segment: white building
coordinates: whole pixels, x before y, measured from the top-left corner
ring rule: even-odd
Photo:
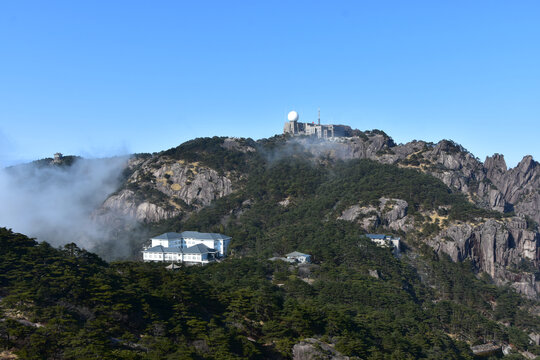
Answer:
[[[171,232],[160,235],[151,239],[152,242],[150,247],[142,251],[144,261],[180,262],[195,263],[207,263],[221,257],[225,257],[231,238],[222,234],[210,233],[201,233],[193,231],[186,231],[181,233],[177,233]]]
[[[268,259],[268,260],[273,261],[280,260],[294,264],[299,263],[311,263],[311,255],[302,253],[297,251],[295,251],[285,255],[285,257],[273,257]]]
[[[295,251],[285,255],[287,259],[290,259],[296,261],[300,263],[310,263],[311,261],[311,255],[302,253]]]
[[[288,121],[284,125],[284,134],[289,134],[293,136],[298,136],[302,135],[313,136],[318,138],[329,139],[340,137],[349,137],[352,130],[349,126],[341,125],[324,125],[320,124],[320,115],[316,125],[315,122],[309,123],[304,123],[298,122],[299,116],[296,111],[290,111],[287,117]]]
[[[381,234],[366,234],[365,236],[369,238],[371,241],[375,242],[378,246],[385,247],[389,247],[393,249],[394,256],[398,256],[400,253],[400,238],[393,238],[392,236]]]

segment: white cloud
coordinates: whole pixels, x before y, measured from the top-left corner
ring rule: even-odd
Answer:
[[[92,219],[92,214],[120,184],[120,178],[127,160],[126,156],[113,158],[89,160],[80,159],[71,166],[58,166],[27,164],[0,170],[0,225],[36,238],[40,241],[46,241],[56,246],[74,242],[78,245],[89,250],[106,246],[113,229]],[[127,248],[115,251],[126,253]]]

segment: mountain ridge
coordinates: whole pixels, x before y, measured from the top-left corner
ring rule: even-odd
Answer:
[[[481,207],[503,212],[515,211],[516,215],[527,216],[536,222],[540,223],[540,193],[533,190],[540,188],[540,166],[531,156],[525,156],[521,162],[513,168],[507,170],[503,155],[495,154],[483,163],[462,147],[449,140],[442,140],[436,144],[415,140],[409,143],[396,145],[384,132],[376,130],[364,133],[360,136],[333,141],[317,140],[308,137],[292,138],[283,137],[285,149],[288,142],[298,144],[314,155],[344,160],[353,159],[370,159],[383,163],[414,168],[432,175],[442,180],[448,186],[470,196],[473,202]],[[175,189],[166,187],[165,183],[170,182],[169,178],[163,179],[163,175],[169,170],[162,168],[158,171],[152,171],[150,176],[157,176],[163,186],[157,186],[162,192],[169,193],[189,204],[197,198],[205,204],[231,192],[230,188],[215,194],[208,193],[201,196],[198,190],[209,188],[216,192],[215,186],[210,184],[216,176],[199,177],[197,187],[190,186],[193,179],[181,173],[176,183],[169,184],[187,185],[182,194],[173,194]],[[257,143],[250,139],[221,138],[229,151],[256,152]],[[155,214],[148,216],[154,221],[178,215],[175,211],[166,211],[166,207],[162,210],[156,210]],[[145,161],[155,167],[159,166],[153,157],[169,156],[178,147],[155,154]],[[184,166],[183,171],[189,174],[192,169],[200,167],[198,161]],[[227,182],[230,187],[234,181],[223,175],[219,180]],[[128,168],[139,166],[142,163],[138,160],[128,164]],[[203,167],[204,171],[211,171],[212,167]],[[141,215],[137,218],[145,222],[145,216]],[[251,145],[239,145],[239,142],[247,142]]]
[[[355,138],[324,142],[308,138],[275,137],[259,140],[214,137],[196,139],[159,153],[137,155],[122,163],[118,185],[92,214],[96,226],[111,225],[111,241],[94,250],[106,255],[115,253],[114,244],[124,243],[136,258],[145,240],[161,232],[189,230],[224,233],[233,238],[227,260],[202,267],[180,267],[177,273],[168,272],[161,263],[151,264],[139,261],[105,262],[71,243],[59,249],[0,228],[1,255],[0,294],[0,340],[26,354],[56,353],[72,358],[95,351],[128,356],[178,352],[191,357],[212,358],[214,351],[242,358],[291,358],[329,347],[350,358],[393,357],[472,359],[475,345],[488,344],[496,351],[514,352],[516,359],[539,354],[540,322],[538,315],[538,245],[540,241],[537,224],[525,214],[517,215],[507,207],[496,210],[481,198],[479,189],[488,188],[510,198],[534,185],[536,166],[532,158],[517,169],[505,169],[504,160],[495,155],[486,167],[453,142],[396,145],[383,132],[374,131]],[[368,231],[402,237],[403,250],[399,258],[363,237]],[[295,250],[310,254],[314,264],[298,267],[266,260]],[[505,180],[509,171],[517,176],[506,188],[496,189],[489,178]],[[43,326],[11,337],[2,329],[38,326]],[[63,317],[77,319],[51,334],[49,330]],[[55,345],[43,348],[37,336]],[[461,188],[448,186],[444,180],[456,181]],[[61,168],[63,175],[69,174],[69,166]]]
[[[358,132],[356,137],[322,140],[306,137],[277,136],[259,140],[226,137],[198,138],[159,153],[134,155],[127,161],[119,188],[91,215],[98,224],[109,224],[118,241],[123,238],[117,234],[137,233],[129,239],[132,254],[137,254],[137,249],[154,228],[166,230],[165,226],[182,227],[193,223],[189,219],[205,209],[213,206],[218,199],[241,196],[227,214],[221,214],[221,227],[246,212],[257,203],[257,199],[244,194],[250,177],[268,176],[268,173],[253,171],[259,167],[268,168],[281,161],[299,158],[331,169],[336,163],[367,159],[379,163],[430,175],[442,181],[451,192],[464,194],[470,203],[495,213],[488,216],[463,202],[449,206],[442,204],[430,210],[417,208],[421,204],[410,204],[405,199],[393,196],[383,190],[371,203],[351,203],[339,213],[322,215],[355,223],[364,231],[392,232],[413,239],[420,239],[436,251],[448,254],[455,261],[472,260],[479,271],[485,271],[499,284],[511,283],[519,292],[529,297],[536,297],[540,288],[534,271],[522,263],[530,260],[532,269],[538,269],[540,259],[538,230],[539,212],[540,167],[532,157],[526,156],[515,168],[507,169],[503,155],[495,154],[482,162],[458,144],[448,140],[442,140],[436,144],[417,140],[404,144],[395,144],[391,138],[380,130]],[[293,209],[300,200],[286,196],[276,200],[286,208]],[[450,214],[457,207],[464,213],[477,214],[464,221]],[[514,275],[521,268],[529,268],[528,272],[518,272],[519,276]],[[130,218],[141,224],[134,228]],[[62,166],[50,160],[49,165]],[[271,184],[258,184],[264,188]]]

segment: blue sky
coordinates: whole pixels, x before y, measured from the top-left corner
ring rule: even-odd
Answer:
[[[280,133],[288,111],[296,108],[302,121],[315,121],[320,106],[322,122],[346,124],[358,129],[383,129],[399,143],[419,139],[435,142],[445,138],[455,140],[481,159],[496,152],[504,154],[508,164],[514,166],[525,154],[540,159],[540,2],[534,1],[252,1],[18,1],[0,1],[0,165],[52,156],[56,152],[94,157],[126,153],[162,151],[195,137],[221,135],[260,138]]]

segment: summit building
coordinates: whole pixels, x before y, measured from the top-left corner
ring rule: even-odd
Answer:
[[[311,136],[324,139],[350,136],[352,130],[349,126],[341,125],[320,125],[320,115],[316,125],[315,122],[309,123],[302,123],[298,121],[299,117],[298,113],[296,111],[292,111],[287,116],[288,120],[285,124],[283,133],[294,136]]]

